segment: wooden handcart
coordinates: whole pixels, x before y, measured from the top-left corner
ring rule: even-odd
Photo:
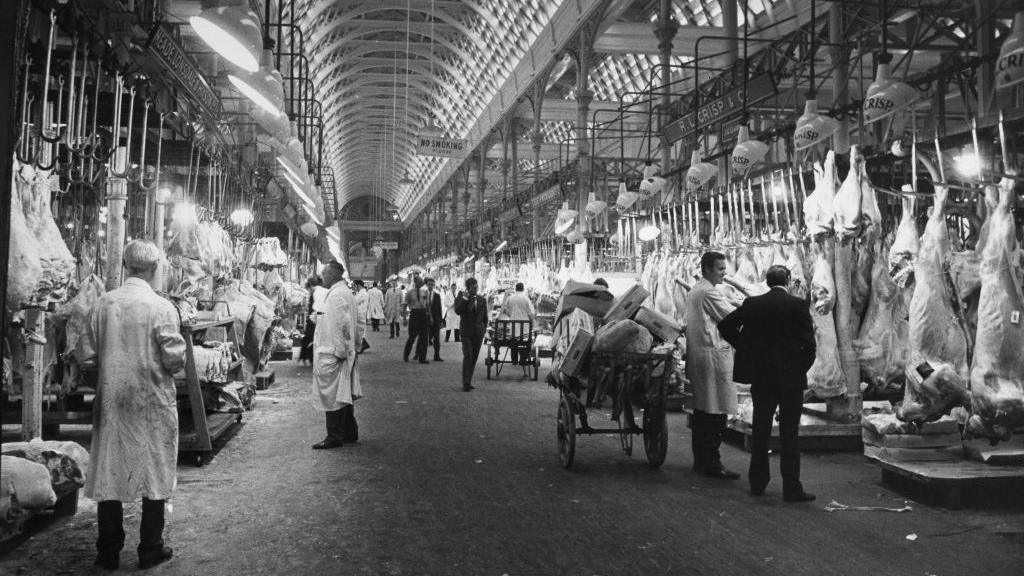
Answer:
[[[534,381],[538,380],[540,361],[533,343],[536,335],[532,321],[508,320],[499,319],[492,321],[488,329],[487,338],[488,350],[485,358],[486,374],[487,379],[491,378],[493,367],[495,379],[501,374],[502,366],[506,364],[521,366],[523,378],[530,378]]]
[[[666,392],[673,365],[672,352],[662,353],[591,353],[585,379],[562,373],[553,373],[548,381],[560,391],[560,397],[557,418],[557,438],[560,463],[567,469],[575,462],[576,435],[609,434],[618,435],[625,454],[632,454],[633,435],[642,435],[644,452],[650,467],[656,469],[663,465],[667,452]],[[617,423],[616,428],[595,428],[589,423],[588,408],[599,408],[610,400],[612,405],[611,419]]]

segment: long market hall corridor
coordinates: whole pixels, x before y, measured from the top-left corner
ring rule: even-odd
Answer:
[[[664,466],[656,472],[647,468],[638,437],[632,458],[624,454],[614,436],[579,436],[573,469],[562,470],[557,459],[555,422],[558,394],[543,381],[550,362],[543,360],[540,381],[520,380],[511,369],[498,380],[485,380],[482,357],[477,367],[474,392],[464,393],[460,386],[461,347],[454,343],[442,344],[443,363],[402,363],[401,340],[389,340],[386,332],[368,333],[371,349],[360,358],[365,397],[356,404],[361,441],[338,449],[314,452],[309,446],[323,438],[323,415],[312,408],[310,367],[275,361],[276,384],[258,393],[257,402],[209,464],[199,469],[182,459],[166,537],[176,556],[150,573],[174,575],[288,575],[579,576],[762,574],[809,575],[1018,575],[1024,559],[1024,519],[1014,510],[953,512],[912,502],[912,512],[826,512],[829,502],[901,508],[906,499],[881,485],[878,468],[859,453],[804,453],[804,482],[819,498],[811,504],[783,504],[775,459],[767,497],[749,497],[745,479],[729,483],[694,474],[684,413],[669,412],[669,452]],[[77,516],[57,521],[0,559],[0,573],[15,575],[89,574],[94,572],[95,503],[82,498]],[[135,571],[134,548],[138,541],[139,505],[126,506],[126,543],[120,572]],[[746,471],[747,453],[727,443],[722,449],[728,468]],[[88,446],[88,430],[65,426],[62,436]]]

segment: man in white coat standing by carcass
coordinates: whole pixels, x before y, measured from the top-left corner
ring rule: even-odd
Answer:
[[[357,350],[360,344],[359,332],[357,328],[357,306],[354,295],[343,280],[344,269],[339,262],[330,262],[322,272],[323,285],[329,289],[325,303],[325,310],[317,325],[314,341],[314,395],[317,408],[325,412],[327,434],[324,440],[314,445],[312,449],[327,449],[340,447],[346,442],[356,442],[358,438],[358,428],[354,414],[354,403],[361,395]]]
[[[719,450],[728,415],[737,413],[737,391],[733,379],[733,349],[717,330],[717,324],[736,307],[719,288],[726,276],[726,260],[723,254],[711,251],[702,255],[701,262],[702,279],[695,284],[688,301],[686,336],[687,347],[686,370],[693,392],[694,411],[691,420],[693,463],[694,470],[711,477],[723,479],[739,479],[739,474],[725,468],[721,462]]]
[[[97,501],[98,536],[96,566],[116,571],[125,539],[123,527],[123,503],[142,498],[140,541],[138,546],[139,568],[150,568],[172,557],[173,552],[163,541],[165,501],[171,497],[176,484],[176,467],[179,434],[175,384],[173,374],[184,367],[186,343],[180,331],[179,315],[171,302],[157,295],[152,286],[162,252],[150,241],[134,240],[125,247],[123,255],[126,277],[122,286],[103,295],[92,310],[85,330],[77,345],[77,357],[85,371],[98,373],[93,414],[93,435],[85,495]]]

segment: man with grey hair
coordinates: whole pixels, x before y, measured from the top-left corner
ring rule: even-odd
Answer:
[[[96,565],[109,570],[117,570],[125,538],[123,527],[123,502],[142,498],[142,514],[138,552],[140,568],[150,568],[172,557],[173,550],[163,545],[164,505],[175,488],[179,431],[175,384],[173,374],[184,367],[186,343],[180,332],[179,316],[171,302],[157,295],[152,286],[162,254],[153,242],[135,239],[126,246],[123,255],[126,277],[122,286],[103,295],[92,310],[85,330],[77,344],[77,356],[84,370],[98,372],[90,464],[85,488],[87,496],[97,501],[98,532]]]
[[[325,310],[317,325],[314,340],[314,361],[313,365],[314,387],[317,408],[325,412],[327,435],[323,441],[313,445],[313,449],[329,449],[343,446],[343,442],[354,442],[358,440],[358,428],[354,414],[354,401],[361,397],[360,375],[357,363],[360,338],[357,323],[357,306],[354,295],[343,280],[344,269],[339,262],[330,262],[322,272],[323,285],[329,290],[324,304]]]

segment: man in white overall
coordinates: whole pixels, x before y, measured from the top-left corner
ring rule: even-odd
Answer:
[[[313,364],[314,394],[317,408],[325,412],[327,435],[323,441],[313,445],[313,449],[327,449],[341,447],[344,442],[356,442],[358,438],[358,428],[354,413],[354,401],[362,396],[357,361],[357,347],[359,343],[356,314],[357,308],[354,295],[343,280],[344,269],[340,263],[332,262],[322,271],[323,285],[329,289],[325,303],[325,311],[318,322],[314,339],[314,360]]]

